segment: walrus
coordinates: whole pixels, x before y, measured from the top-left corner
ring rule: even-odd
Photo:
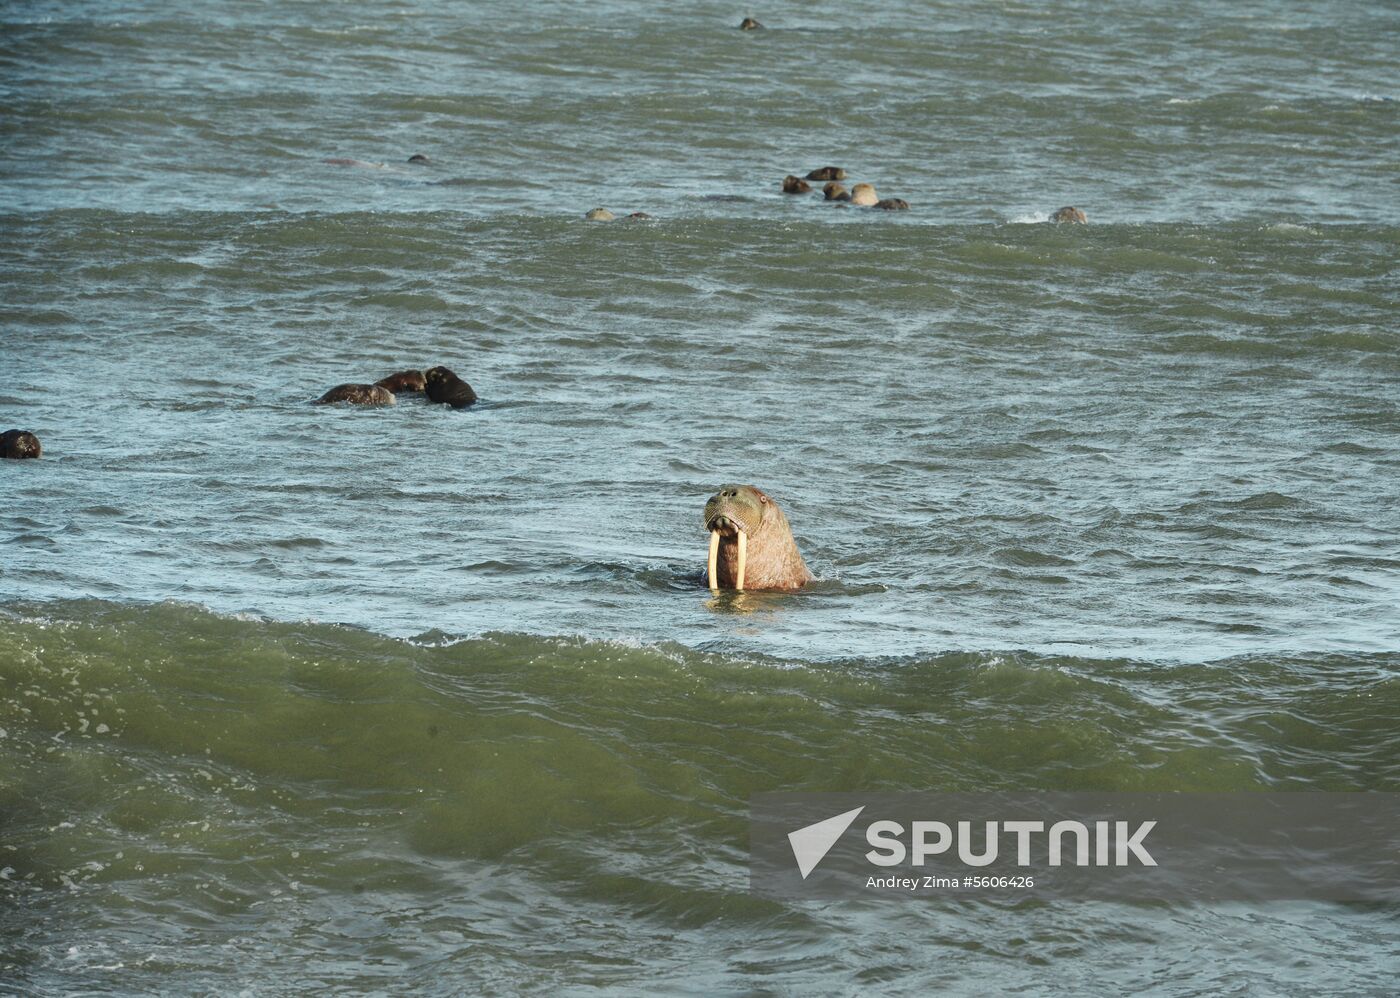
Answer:
[[[879,199],[872,185],[865,183],[857,183],[850,189],[850,200],[853,205],[872,206],[878,203]]]
[[[412,154],[407,160],[408,164],[423,165],[428,165],[431,161],[428,156],[421,154]]]
[[[0,434],[0,458],[11,459],[22,459],[39,458],[42,453],[41,443],[36,435],[32,432],[15,429],[10,429]]]
[[[751,30],[759,30],[765,28],[762,24],[752,17],[745,17],[738,26],[740,30],[746,31]]]
[[[812,181],[831,181],[847,179],[848,175],[844,169],[832,166],[827,166],[812,171],[807,174],[805,179]]]
[[[385,377],[374,383],[378,387],[383,388],[394,394],[407,393],[420,393],[425,391],[425,379],[422,371],[414,370],[405,370]]]
[[[910,210],[910,204],[906,200],[899,198],[881,199],[872,206],[875,208],[885,210]]]
[[[811,189],[810,185],[804,180],[794,175],[787,175],[782,182],[782,192],[786,194],[802,194],[809,193]]]
[[[796,590],[815,579],[801,557],[785,516],[775,501],[755,486],[731,484],[724,486],[706,502],[703,523],[710,536],[707,582],[710,589],[728,588],[738,590]]]
[[[375,406],[394,405],[396,401],[394,394],[382,386],[365,384],[343,384],[330,389],[314,403],[316,404],[350,403],[348,404]]]
[[[824,200],[831,201],[851,201],[851,195],[844,186],[834,181],[825,184],[823,188]]]
[[[628,214],[629,215],[625,216],[627,220],[651,220],[654,218],[650,214],[639,211]]]
[[[600,207],[589,210],[585,215],[585,219],[595,221],[609,221],[614,220],[616,216],[608,210]]]
[[[1055,211],[1050,217],[1050,221],[1058,223],[1068,223],[1087,224],[1087,217],[1084,211],[1072,206],[1066,206]]]
[[[430,402],[447,404],[460,409],[471,405],[479,399],[470,386],[449,369],[443,366],[437,366],[425,372],[425,392]]]

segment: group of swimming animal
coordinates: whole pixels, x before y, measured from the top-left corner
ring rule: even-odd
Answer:
[[[437,366],[426,371],[406,370],[392,374],[372,384],[349,383],[336,386],[316,400],[315,404],[342,403],[373,406],[394,405],[398,394],[421,393],[431,402],[459,409],[475,404],[478,398],[471,386],[445,366]]]
[[[461,409],[476,403],[478,398],[471,386],[447,367],[439,366],[424,371],[406,370],[389,375],[372,384],[349,383],[336,386],[317,399],[314,404],[343,403],[370,406],[395,405],[397,394],[422,393],[431,402]],[[33,459],[42,456],[42,446],[38,437],[31,431],[11,429],[0,434],[0,459]]]
[[[780,185],[784,194],[799,195],[813,192],[812,182],[825,183],[821,189],[824,200],[883,210],[910,210],[910,203],[902,198],[879,198],[872,184],[865,182],[855,183],[848,190],[840,181],[848,179],[849,175],[845,169],[834,166],[826,166],[812,170],[802,177],[791,174],[784,177]],[[1087,223],[1085,211],[1068,205],[1051,213],[1050,220],[1057,223]],[[618,217],[606,208],[599,207],[589,210],[584,217],[590,221],[613,221]],[[628,220],[647,220],[653,217],[644,212],[634,212],[624,217]]]
[[[723,485],[704,505],[703,523],[710,536],[706,581],[710,589],[793,591],[815,579],[804,562],[783,511],[770,496],[754,485]],[[472,387],[443,365],[424,370],[399,371],[371,384],[349,383],[336,386],[317,399],[315,404],[394,405],[398,394],[423,393],[430,402],[464,409],[479,400]],[[871,183],[855,183],[849,190],[838,182],[848,178],[846,170],[829,165],[809,172],[803,179],[791,174],[782,180],[782,193],[798,195],[812,192],[811,182],[823,182],[823,199],[886,210],[909,210],[910,204],[902,198],[879,199]],[[33,432],[13,429],[0,433],[0,458],[14,459],[37,458],[43,453],[41,443]],[[1086,214],[1076,207],[1064,207],[1051,214],[1051,222],[1086,223]],[[385,164],[344,158],[325,159],[328,165],[385,169]],[[591,221],[612,221],[618,217],[606,208],[593,208],[584,217]],[[738,25],[740,30],[759,30],[765,26],[748,16]],[[406,162],[419,167],[430,162],[426,155],[414,154]],[[626,215],[627,220],[646,220],[653,217],[642,211]]]
[[[809,193],[813,190],[809,181],[826,182],[822,189],[824,200],[848,203],[859,206],[867,206],[885,210],[909,210],[909,202],[901,198],[879,199],[873,186],[868,183],[856,183],[849,190],[838,182],[848,178],[847,170],[833,166],[826,166],[811,171],[803,178],[790,174],[783,179],[781,187],[783,193],[796,195]]]

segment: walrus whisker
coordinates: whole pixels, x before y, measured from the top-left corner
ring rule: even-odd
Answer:
[[[744,590],[747,553],[747,533],[741,530],[737,532],[738,551],[737,574],[735,587],[738,592]]]
[[[719,530],[712,530],[711,535],[708,562],[708,587],[713,591],[718,591],[719,587],[717,572],[717,560],[720,541],[720,534]]]

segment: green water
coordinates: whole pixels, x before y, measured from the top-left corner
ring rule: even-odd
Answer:
[[[1095,967],[1109,981],[1135,988],[1200,931],[1229,932],[1215,965],[1183,976],[1187,989],[1223,989],[1260,972],[1258,947],[1299,948],[1287,963],[1267,967],[1275,981],[1305,986],[1345,940],[1355,982],[1379,986],[1388,973],[1385,947],[1364,942],[1394,932],[1393,914],[1321,905],[1163,909],[1097,904],[781,905],[746,895],[747,797],[772,790],[1376,790],[1396,787],[1400,699],[1394,656],[1240,659],[1196,667],[962,652],[906,661],[830,663],[822,666],[576,639],[492,635],[466,641],[410,643],[348,628],[231,619],[179,604],[127,609],[85,602],[7,615],[0,625],[0,714],[7,911],[3,923],[7,974],[42,987],[291,992],[327,984],[395,990],[404,975],[431,990],[529,991],[586,985],[708,992],[751,988],[773,975],[785,990],[839,990],[882,981],[909,991],[939,972],[961,977],[995,954],[1003,979],[1033,987],[1039,968],[1094,959],[1121,947],[1148,947],[1157,955],[1136,969]],[[911,964],[882,979],[883,960]]]

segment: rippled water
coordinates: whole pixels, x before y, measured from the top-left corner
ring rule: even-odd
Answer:
[[[1400,789],[1400,507],[1397,485],[1400,95],[1392,4],[885,4],[875,11],[696,5],[671,13],[619,5],[333,5],[11,3],[0,18],[0,421],[36,431],[45,458],[0,466],[0,800],[12,905],[0,918],[0,968],[27,987],[277,993],[325,985],[512,990],[974,991],[987,973],[1025,990],[1160,987],[1165,994],[1217,993],[1265,979],[1274,993],[1316,994],[1319,980],[1383,994],[1394,913],[1323,907],[780,907],[745,895],[743,805],[749,793],[789,789]],[[710,598],[701,586],[704,499],[726,480],[759,483],[782,503],[818,583],[800,595]],[[328,387],[440,362],[463,374],[485,401],[460,413],[408,396],[386,411],[308,405]],[[909,213],[871,212],[778,193],[781,176],[830,163],[914,205]],[[1089,226],[1043,224],[1064,203],[1085,209]],[[584,223],[595,205],[653,221]],[[747,12],[769,28],[733,30]]]

